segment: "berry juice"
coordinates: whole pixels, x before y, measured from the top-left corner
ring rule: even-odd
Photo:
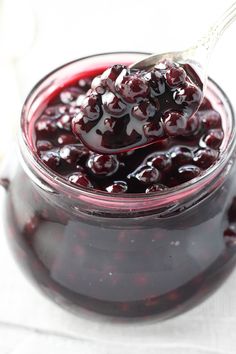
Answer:
[[[236,188],[233,176],[235,170],[234,157],[234,116],[227,97],[213,81],[209,80],[206,96],[182,136],[176,133],[175,123],[179,118],[179,113],[166,116],[162,138],[137,149],[129,149],[111,154],[93,151],[72,132],[72,120],[80,114],[83,103],[87,99],[86,107],[93,119],[104,119],[97,115],[97,99],[88,95],[93,79],[107,68],[117,63],[126,65],[136,61],[143,55],[132,53],[114,53],[82,59],[66,65],[50,74],[35,87],[27,99],[23,109],[21,125],[22,129],[20,144],[21,163],[11,161],[12,173],[7,177],[9,181],[5,203],[5,225],[10,244],[17,260],[24,271],[42,291],[61,305],[79,312],[81,308],[112,316],[129,317],[155,315],[160,319],[170,317],[187,310],[203,300],[218,287],[231,271],[235,263],[236,238]],[[153,105],[154,99],[145,97],[145,104],[138,102],[129,111],[136,118],[143,123],[147,111],[157,110],[147,105]],[[108,110],[122,110],[127,103],[118,102],[114,92]],[[167,76],[170,86],[175,84],[173,77]],[[182,79],[184,75],[181,69],[179,75]]]

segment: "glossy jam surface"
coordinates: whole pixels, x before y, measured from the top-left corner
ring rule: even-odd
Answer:
[[[190,180],[199,176],[217,160],[220,146],[224,136],[220,114],[213,107],[211,102],[205,97],[197,112],[191,117],[192,112],[197,108],[200,89],[187,81],[185,69],[180,68],[165,69],[165,80],[161,77],[162,86],[161,94],[153,93],[152,100],[145,99],[136,102],[135,94],[143,96],[143,92],[138,90],[133,82],[133,92],[127,89],[127,67],[115,65],[100,76],[86,78],[64,88],[50,100],[35,124],[36,147],[38,155],[47,166],[73,184],[89,188],[93,188],[110,193],[148,193],[162,191]],[[107,121],[111,129],[114,120],[116,127],[114,131],[115,136],[125,142],[129,151],[112,154],[101,154],[88,149],[82,142],[84,138],[73,133],[78,123],[78,119],[83,121],[94,130],[99,123]],[[150,121],[154,128],[160,123],[164,128],[162,138],[148,145],[138,149],[132,150],[123,134],[123,125],[126,119],[123,112],[129,108],[129,122],[126,131],[131,124],[140,124],[139,128],[143,131],[147,128],[147,121]],[[188,102],[183,99],[178,106],[179,111],[174,111],[173,98],[179,93],[183,91],[183,81],[185,90],[197,90],[199,95],[193,95],[194,100]],[[123,89],[128,96],[119,101],[110,91],[114,89],[117,78],[125,70]],[[154,73],[145,73],[140,80],[149,77],[150,81]],[[150,92],[158,90],[156,86],[148,87]],[[137,74],[133,74],[129,80],[137,80]],[[105,81],[107,89],[100,85]],[[110,104],[104,99],[112,98]],[[163,108],[160,113],[156,106]],[[97,140],[93,138],[93,143],[97,145]],[[108,118],[108,111],[113,115]],[[178,70],[183,74],[178,76]],[[186,92],[183,96],[187,100]],[[106,105],[106,112],[102,114]],[[166,119],[160,118],[164,115]],[[171,106],[172,110],[167,109]]]

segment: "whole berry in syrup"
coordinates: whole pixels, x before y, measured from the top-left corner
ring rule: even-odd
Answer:
[[[78,186],[89,188],[91,188],[93,187],[90,181],[86,175],[85,173],[81,172],[76,172],[68,176],[69,183],[70,182]]]

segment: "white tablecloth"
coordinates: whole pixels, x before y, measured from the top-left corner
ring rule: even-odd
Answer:
[[[236,270],[219,290],[200,306],[176,318],[160,323],[153,321],[142,323],[142,321],[129,323],[114,323],[111,319],[98,316],[78,317],[57,306],[38,292],[25,278],[15,263],[9,249],[4,232],[1,224],[0,271],[0,354],[7,354],[125,354],[223,354],[236,354]],[[2,190],[0,195],[1,201],[3,195]]]

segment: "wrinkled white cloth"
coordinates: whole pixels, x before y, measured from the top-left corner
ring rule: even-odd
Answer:
[[[124,323],[114,323],[111,319],[98,316],[76,316],[61,308],[43,296],[31,285],[18,268],[10,252],[2,225],[0,231],[1,239],[0,260],[0,354],[79,354],[160,354],[235,354],[236,342],[236,270],[218,291],[200,306],[178,317],[159,323],[155,321]],[[2,200],[3,194],[1,190],[0,199]]]

